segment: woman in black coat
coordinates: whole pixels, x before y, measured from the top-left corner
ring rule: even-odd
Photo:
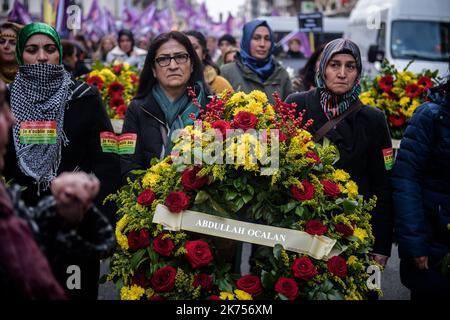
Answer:
[[[187,88],[191,87],[195,92],[199,103],[204,106],[206,99],[206,88],[203,78],[202,64],[187,36],[179,32],[171,32],[161,34],[153,40],[150,46],[141,75],[137,96],[131,103],[126,113],[122,132],[136,134],[137,139],[134,153],[126,154],[121,156],[121,167],[123,182],[128,178],[133,178],[132,170],[142,170],[150,167],[150,159],[155,158],[162,158],[169,154],[172,146],[171,140],[177,129],[181,129],[188,125],[192,124],[191,114],[199,115],[199,108],[195,106],[188,95]]]
[[[53,179],[62,172],[84,171],[95,174],[101,183],[101,189],[96,201],[99,208],[111,217],[114,215],[101,205],[106,195],[115,191],[119,184],[120,162],[116,154],[103,151],[100,133],[113,131],[98,92],[84,83],[71,80],[62,63],[62,49],[58,33],[51,27],[42,23],[32,23],[23,28],[18,37],[16,47],[16,56],[19,63],[19,71],[14,81],[10,86],[10,101],[11,109],[16,119],[16,123],[13,128],[5,162],[4,175],[7,181],[12,181],[26,188],[22,197],[27,205],[34,206],[44,196],[49,194],[49,187]],[[72,298],[97,299],[99,268],[99,258],[82,252],[77,255],[69,252],[65,255],[49,257],[54,272],[59,282],[66,288],[67,268],[71,265],[79,265],[82,274],[80,290],[68,290],[68,295]],[[86,215],[79,227],[80,232],[88,239],[94,242],[98,241],[96,220],[90,215]]]
[[[336,166],[350,173],[351,177],[358,185],[360,193],[366,197],[377,196],[376,208],[372,212],[372,222],[375,241],[373,252],[373,258],[384,267],[390,255],[393,229],[393,223],[392,204],[389,179],[389,173],[393,165],[391,140],[384,114],[376,108],[369,106],[361,106],[358,96],[360,92],[359,80],[362,69],[359,47],[349,40],[337,39],[327,44],[321,57],[319,71],[316,77],[317,89],[306,92],[292,94],[285,100],[289,103],[296,102],[298,112],[305,110],[304,119],[314,119],[313,125],[309,129],[313,135],[326,123],[331,119],[335,119],[349,110],[345,118],[324,135],[337,146],[340,156]]]

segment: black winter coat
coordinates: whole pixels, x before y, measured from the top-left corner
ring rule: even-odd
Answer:
[[[393,231],[393,217],[391,193],[389,178],[389,172],[386,167],[384,159],[383,150],[392,148],[390,135],[384,114],[376,108],[364,105],[360,110],[355,111],[339,123],[336,128],[329,131],[325,136],[338,147],[340,158],[335,166],[348,172],[353,180],[358,184],[359,193],[366,197],[377,196],[377,206],[372,212],[372,222],[375,241],[373,252],[379,254],[390,256]],[[318,89],[310,91],[292,94],[285,101],[289,103],[296,102],[298,112],[306,110],[303,118],[305,122],[309,119],[313,119],[314,123],[308,130],[313,134],[323,126],[328,120],[320,105],[320,97]]]
[[[121,155],[121,170],[123,183],[125,183],[127,178],[133,179],[134,175],[130,172],[134,170],[143,170],[150,167],[150,162],[152,158],[162,158],[164,154],[164,142],[168,135],[169,128],[166,122],[165,116],[152,94],[148,94],[145,98],[135,99],[131,102],[126,112],[122,133],[137,133],[136,148],[134,154]]]
[[[445,255],[450,253],[450,119],[450,103],[439,103],[429,102],[417,108],[405,132],[397,158],[393,173],[394,200],[396,215],[396,232],[399,243],[399,253],[401,258],[428,256],[439,260]]]
[[[101,183],[100,191],[95,203],[110,220],[114,222],[114,213],[112,207],[102,205],[103,199],[109,194],[117,191],[120,183],[120,163],[118,154],[102,152],[99,133],[104,131],[113,132],[112,126],[108,118],[99,92],[95,89],[82,82],[74,82],[71,88],[74,94],[65,111],[64,120],[64,131],[69,141],[68,146],[62,146],[62,153],[61,162],[58,170],[58,174],[63,172],[84,171],[88,173],[94,173]],[[11,129],[10,139],[5,160],[5,168],[3,173],[7,181],[11,180],[15,183],[25,187],[22,197],[26,204],[32,206],[36,205],[43,196],[50,194],[50,190],[42,191],[39,197],[34,179],[23,174],[18,166],[15,148]]]

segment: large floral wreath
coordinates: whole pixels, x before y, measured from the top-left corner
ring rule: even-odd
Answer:
[[[437,71],[426,70],[418,74],[412,72],[407,70],[408,66],[402,71],[398,70],[385,59],[381,66],[380,74],[372,81],[363,84],[363,92],[360,96],[361,101],[365,104],[377,107],[383,111],[387,118],[392,137],[395,139],[401,139],[408,123],[417,107],[427,100],[427,92],[437,81]]]
[[[295,118],[295,106],[281,102],[277,95],[275,106],[270,105],[264,92],[254,91],[249,94],[239,93],[213,98],[193,125],[182,130],[174,144],[172,154],[161,161],[153,161],[149,169],[138,173],[141,178],[131,181],[116,194],[108,196],[119,205],[119,220],[116,227],[117,247],[111,262],[111,269],[107,279],[116,282],[120,289],[121,299],[303,299],[366,299],[369,291],[367,268],[375,263],[368,256],[373,240],[369,216],[376,199],[366,201],[359,195],[357,185],[344,170],[334,170],[333,163],[338,159],[336,149],[333,145],[318,146],[311,141],[311,136],[305,129],[311,121],[301,128],[302,118]],[[306,254],[286,250],[278,243],[272,247],[260,246],[252,253],[252,274],[232,274],[229,264],[225,263],[211,238],[190,232],[166,230],[163,226],[152,222],[156,209],[164,204],[170,212],[181,215],[191,210],[218,216],[305,232],[307,236],[337,240],[333,248],[339,254],[319,260]],[[215,139],[223,149],[214,155],[225,160],[226,153],[233,152],[232,163],[216,161],[206,163],[198,151],[206,152]],[[278,168],[268,167],[267,153],[262,152],[264,143],[272,155],[278,154]],[[228,129],[242,129],[240,136],[226,135]],[[258,138],[251,130],[264,130]],[[236,161],[237,155],[245,155],[244,161]],[[182,153],[190,155],[180,162]]]

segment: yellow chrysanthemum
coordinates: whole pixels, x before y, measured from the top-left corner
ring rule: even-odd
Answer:
[[[358,185],[353,181],[348,181],[345,186],[347,190],[347,193],[350,198],[355,198],[358,194]]]
[[[248,96],[250,98],[252,98],[259,102],[263,104],[267,103],[268,101],[267,97],[265,93],[259,90],[252,90]]]
[[[129,216],[125,214],[116,224],[115,234],[118,245],[124,250],[128,250],[129,248],[128,243],[128,239],[122,232],[126,225],[128,224],[129,220]]]
[[[347,263],[348,265],[352,265],[358,261],[358,258],[356,256],[352,255],[348,258]]]
[[[220,292],[220,300],[235,300],[234,297],[233,293],[227,292]]]
[[[363,229],[359,228],[355,228],[354,231],[353,235],[360,239],[361,241],[365,241],[363,240],[368,237],[367,231]]]
[[[132,285],[131,287],[122,287],[120,292],[121,300],[138,300],[144,295],[145,291],[143,288],[136,285]]]
[[[240,103],[245,102],[247,98],[246,94],[244,92],[240,91],[232,95],[232,97],[230,98],[226,104],[226,106],[233,106]]]
[[[408,105],[410,102],[410,98],[408,97],[402,97],[399,102],[400,106],[403,107],[409,106]]]
[[[265,114],[269,116],[275,116],[275,111],[272,105],[267,105],[265,109]]]
[[[157,185],[161,178],[162,177],[158,174],[151,172],[147,172],[144,176],[142,180],[142,183],[144,188],[154,188],[155,185]]]
[[[238,300],[253,300],[251,295],[248,293],[244,291],[237,289],[235,290],[234,291],[235,295]]]
[[[341,169],[336,169],[333,174],[333,178],[338,181],[344,182],[350,179],[350,175],[348,173]]]

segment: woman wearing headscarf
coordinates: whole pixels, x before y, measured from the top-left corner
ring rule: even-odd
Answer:
[[[121,162],[122,176],[124,183],[128,177],[133,178],[132,171],[145,169],[149,167],[151,158],[162,158],[171,153],[172,143],[172,135],[177,129],[181,129],[188,125],[192,124],[191,114],[198,115],[200,110],[192,101],[188,94],[188,86],[194,90],[199,103],[204,106],[206,102],[207,91],[204,81],[202,64],[187,36],[182,33],[175,31],[161,34],[154,39],[150,46],[141,75],[137,95],[132,101],[126,112],[122,133],[133,133],[137,135],[136,147],[133,154],[121,155]]]
[[[203,74],[204,74],[205,81],[209,88],[212,94],[221,94],[225,89],[229,92],[233,92],[233,89],[230,83],[224,78],[220,74],[220,70],[218,66],[213,62],[209,54],[207,47],[207,43],[206,39],[203,34],[199,32],[194,30],[189,31],[185,32],[192,44],[203,65],[204,70]]]
[[[342,39],[336,39],[327,44],[321,56],[319,70],[316,76],[317,88],[306,92],[292,94],[285,101],[289,103],[296,102],[298,112],[305,111],[303,118],[315,120],[310,129],[316,142],[320,142],[325,137],[335,144],[338,149],[340,157],[335,166],[350,173],[351,177],[358,185],[359,193],[367,198],[377,196],[376,208],[372,211],[372,222],[375,241],[372,253],[375,260],[382,265],[386,264],[391,251],[393,224],[392,206],[389,176],[393,163],[391,139],[384,114],[374,107],[362,105],[358,97],[361,89],[359,84],[362,68],[360,51],[357,45],[350,40]]]
[[[142,68],[146,57],[147,51],[136,46],[133,33],[129,30],[123,29],[118,32],[118,45],[111,50],[107,55],[106,61],[109,63],[127,63],[133,66],[138,68]]]
[[[62,48],[60,39],[57,33],[51,26],[41,23],[33,23],[24,27],[18,35],[16,47],[16,56],[19,66],[18,74],[10,86],[10,105],[16,120],[6,155],[4,175],[6,179],[25,187],[22,197],[27,205],[35,205],[41,198],[49,193],[49,187],[53,179],[62,172],[84,171],[95,174],[101,183],[101,189],[95,203],[112,219],[114,215],[113,208],[101,205],[105,196],[116,191],[119,181],[120,162],[117,155],[104,148],[105,141],[101,138],[103,132],[114,132],[107,116],[98,91],[84,83],[72,80],[62,63]],[[56,258],[50,253],[50,262],[57,278],[65,288],[68,275],[67,266],[76,265],[82,269],[81,289],[68,291],[69,296],[95,300],[97,295],[99,268],[99,256],[80,252]],[[87,215],[78,228],[90,241],[102,242],[97,237],[97,229],[95,216]]]
[[[18,66],[16,60],[15,51],[17,36],[23,26],[18,24],[14,22],[4,22],[0,27],[0,79],[2,80],[7,84],[11,83],[14,79],[18,70]]]
[[[236,53],[236,60],[221,67],[221,75],[228,80],[235,91],[242,91],[248,93],[254,90],[259,90],[265,92],[270,102],[274,103],[273,93],[278,92],[281,99],[285,99],[292,91],[291,81],[287,72],[272,56],[274,48],[274,36],[267,22],[262,20],[255,20],[245,24],[243,30],[243,34],[240,45],[240,53]]]

